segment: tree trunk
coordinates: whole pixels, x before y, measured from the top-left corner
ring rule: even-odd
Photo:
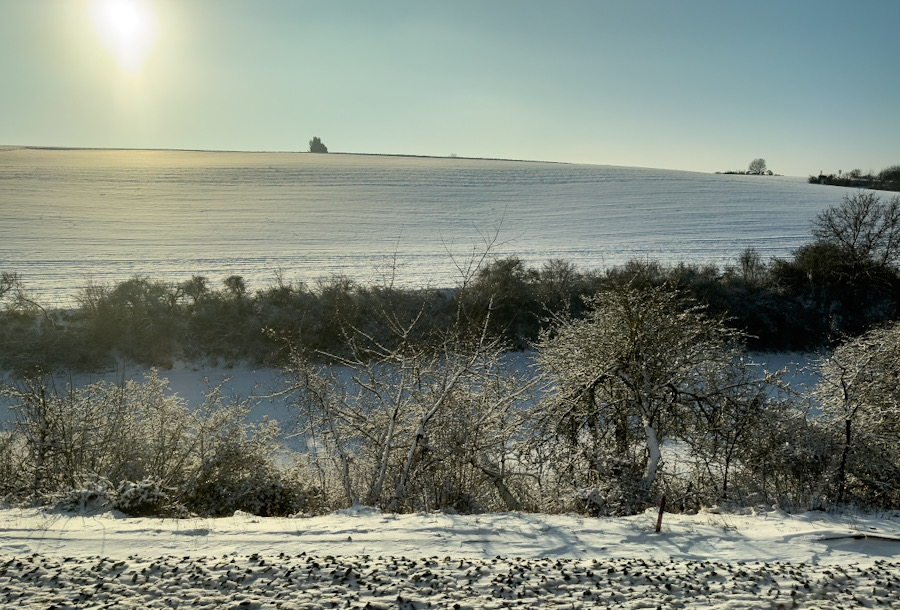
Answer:
[[[846,463],[850,448],[851,438],[851,432],[852,424],[849,418],[845,420],[845,443],[842,451],[838,474],[838,488],[837,501],[839,504],[843,502],[845,490],[846,470]]]
[[[730,455],[726,455],[725,459],[724,468],[723,478],[722,497],[723,501],[727,501],[728,497],[728,482],[730,463]]]
[[[399,412],[399,406],[396,405],[392,413],[382,453],[380,457],[380,461],[377,478],[375,484],[369,494],[368,503],[372,505],[376,504],[382,492],[384,483],[386,476],[388,464],[390,457],[390,452],[393,441],[396,424]]]
[[[414,437],[402,469],[400,473],[399,481],[387,509],[390,513],[396,511],[400,501],[405,494],[407,481],[420,444],[425,437],[425,432],[426,420],[423,418]]]
[[[655,429],[646,419],[644,422],[644,429],[649,457],[642,483],[642,488],[648,492],[654,483],[659,463],[661,459],[661,451],[660,446]]]
[[[428,412],[424,414],[420,420],[417,430],[400,473],[399,480],[392,498],[388,506],[388,511],[394,512],[405,493],[409,474],[421,442],[425,437],[426,427],[444,405],[450,394],[462,377],[464,373],[470,370],[475,360],[474,355],[466,365],[456,370],[450,378],[444,385],[440,394],[433,403]]]
[[[497,489],[506,506],[508,511],[522,511],[522,504],[511,492],[503,479],[502,471],[488,462],[486,458],[483,458],[478,461],[477,466],[491,481]]]

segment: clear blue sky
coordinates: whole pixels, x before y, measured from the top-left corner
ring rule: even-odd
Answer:
[[[752,158],[763,157],[774,172],[802,176],[822,170],[880,169],[900,162],[900,0],[755,0],[553,0],[413,0],[0,0],[0,144],[15,145],[304,151],[311,136],[320,136],[332,151],[516,158],[710,171],[746,168]],[[118,13],[103,2],[144,4]]]

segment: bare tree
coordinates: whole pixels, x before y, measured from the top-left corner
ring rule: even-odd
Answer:
[[[750,285],[757,285],[761,284],[767,271],[767,267],[758,251],[752,247],[747,247],[739,254],[738,259],[739,269],[743,280]]]
[[[662,443],[667,439],[686,440],[709,431],[695,424],[706,417],[720,427],[728,424],[725,418],[716,416],[723,406],[743,400],[758,401],[757,380],[734,369],[741,366],[741,334],[727,327],[722,319],[707,315],[704,309],[669,286],[639,288],[623,284],[590,298],[587,318],[565,320],[541,338],[538,359],[556,382],[556,391],[542,406],[545,428],[558,431],[557,438],[592,459],[612,453],[626,460],[637,460],[643,471],[635,492],[646,495],[655,483],[662,459]],[[606,466],[598,461],[595,474],[601,477]],[[741,426],[744,418],[736,412],[731,418]],[[732,432],[733,443],[740,442],[739,432]],[[644,450],[635,454],[634,447]]]
[[[305,353],[302,343],[292,342],[285,392],[291,394],[300,415],[300,433],[306,441],[311,463],[318,469],[322,487],[341,489],[341,503],[374,505],[389,510],[425,510],[448,507],[463,511],[496,508],[519,509],[524,505],[513,480],[521,475],[510,468],[511,442],[521,430],[525,412],[524,405],[537,382],[510,369],[503,356],[506,345],[490,333],[492,308],[489,304],[487,315],[474,321],[463,306],[445,329],[424,333],[426,310],[408,311],[395,304],[386,290],[383,299],[372,313],[387,331],[379,336],[346,322],[341,325],[342,346],[338,353]],[[470,263],[459,263],[464,287],[477,274],[488,255],[475,252]],[[494,242],[485,241],[488,252]]]
[[[0,273],[0,300],[8,293],[17,294],[21,289],[22,283],[20,278],[16,272],[5,272]]]
[[[705,379],[702,385],[710,391],[686,413],[687,433],[683,439],[695,461],[694,484],[698,494],[706,492],[710,501],[732,499],[729,494],[732,478],[740,463],[760,459],[759,439],[771,435],[763,430],[780,419],[786,409],[792,406],[786,395],[786,388],[781,381],[784,371],[772,372],[748,365],[743,359],[735,359],[731,365],[704,367],[704,374],[713,376]]]
[[[870,264],[880,268],[896,265],[900,256],[900,196],[895,196],[885,202],[873,192],[860,191],[852,195],[845,195],[840,205],[830,207],[818,214],[812,222],[812,233],[814,237],[840,248],[848,259],[848,263],[860,270]]]
[[[326,488],[332,480],[342,489],[346,503],[379,506],[389,510],[426,510],[451,506],[462,511],[477,508],[521,509],[521,503],[510,490],[508,469],[504,466],[509,441],[517,434],[524,411],[521,407],[533,385],[503,365],[502,344],[483,333],[475,338],[453,333],[421,343],[409,340],[390,348],[358,329],[348,328],[345,333],[350,356],[327,355],[333,364],[315,363],[295,349],[286,371],[290,380],[287,391],[293,394],[302,422],[301,432]],[[412,338],[418,319],[395,330]],[[500,500],[500,507],[488,497],[493,494]]]
[[[845,500],[851,470],[856,472],[854,478],[864,486],[860,478],[866,470],[877,480],[887,481],[894,480],[893,494],[900,493],[896,482],[900,467],[900,452],[897,448],[897,440],[900,436],[900,388],[897,383],[900,373],[900,325],[893,325],[876,329],[840,345],[830,357],[821,359],[817,365],[820,381],[813,390],[813,395],[822,406],[822,419],[830,425],[841,440],[841,450],[835,467],[836,491],[835,499],[839,504]],[[891,472],[890,476],[884,476],[885,471]]]
[[[766,161],[762,158],[757,158],[750,162],[748,169],[749,174],[761,175],[767,172],[767,168]]]

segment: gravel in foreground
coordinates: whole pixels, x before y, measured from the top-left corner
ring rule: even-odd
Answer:
[[[160,608],[263,608],[288,609],[351,608],[444,608],[467,609],[510,608],[582,608],[611,606],[626,608],[800,608],[900,607],[900,562],[878,561],[867,567],[773,563],[723,563],[688,561],[649,561],[629,559],[568,560],[499,558],[487,560],[441,558],[411,559],[400,557],[281,555],[266,557],[254,554],[241,556],[146,558],[134,555],[125,560],[57,558],[39,555],[20,557],[0,556],[0,605],[27,609],[108,608],[127,609]]]

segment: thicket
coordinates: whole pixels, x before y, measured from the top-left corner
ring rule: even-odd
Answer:
[[[275,421],[252,426],[244,421],[250,407],[246,401],[227,400],[216,387],[210,390],[203,404],[191,407],[169,390],[166,382],[153,371],[142,381],[98,382],[79,387],[56,387],[52,377],[31,377],[0,387],[0,395],[11,403],[16,417],[0,434],[0,494],[8,500],[73,509],[113,508],[132,515],[226,515],[241,510],[261,515],[289,515],[310,505],[315,501],[298,469],[283,466],[278,459],[284,453],[276,439],[281,433]]]
[[[824,508],[844,503],[885,508],[900,507],[900,453],[894,443],[900,434],[900,325],[894,323],[840,343],[832,356],[816,362],[822,380],[809,395],[793,395],[779,377],[747,362],[740,334],[673,285],[641,286],[625,282],[588,300],[583,318],[559,317],[536,344],[538,368],[521,371],[507,358],[503,342],[489,334],[490,319],[477,326],[463,316],[424,341],[416,331],[421,316],[385,321],[395,339],[385,344],[360,329],[345,328],[346,357],[325,352],[329,365],[289,340],[282,390],[299,421],[289,432],[305,449],[287,453],[278,422],[247,425],[247,401],[228,402],[214,389],[201,406],[190,409],[152,372],[144,382],[96,383],[57,391],[50,377],[26,379],[0,388],[17,416],[0,434],[0,495],[8,501],[70,508],[113,508],[129,514],[221,515],[240,510],[268,516],[323,511],[361,503],[392,511],[453,510],[463,512],[525,510],[610,515],[635,513],[667,496],[671,510],[694,511],[713,505],[743,506],[775,503],[786,509]],[[821,404],[821,416],[809,413],[810,398]]]

